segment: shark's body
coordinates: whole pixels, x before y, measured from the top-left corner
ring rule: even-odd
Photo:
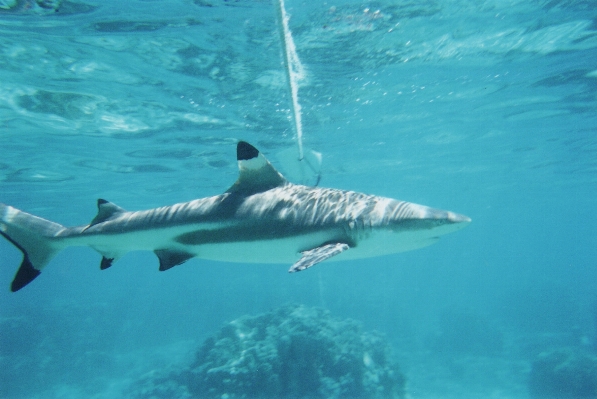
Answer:
[[[469,217],[407,202],[349,191],[326,188],[316,188],[292,184],[276,171],[260,152],[248,143],[240,141],[236,150],[240,171],[238,181],[223,194],[150,210],[129,212],[105,200],[98,200],[98,213],[88,226],[68,227],[31,215],[0,203],[0,233],[23,252],[23,261],[11,285],[11,291],[17,291],[32,281],[59,251],[70,246],[90,246],[102,254],[101,268],[105,269],[127,252],[135,250],[152,250],[158,256],[161,270],[166,270],[195,257],[223,261],[250,263],[293,263],[290,272],[302,270],[327,259],[339,260],[371,257],[419,248],[435,242],[441,235],[460,229],[470,222]]]

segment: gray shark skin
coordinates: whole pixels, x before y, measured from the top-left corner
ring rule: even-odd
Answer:
[[[309,187],[288,182],[256,148],[241,140],[237,146],[239,178],[225,193],[184,203],[142,211],[127,211],[103,199],[98,200],[98,213],[87,226],[68,227],[34,216],[0,203],[0,233],[23,253],[23,260],[11,284],[11,291],[17,291],[34,280],[57,253],[70,246],[90,246],[103,256],[99,267],[104,270],[129,251],[150,250],[158,256],[160,270],[167,270],[195,257],[220,261],[250,263],[290,263],[290,273],[303,270],[325,260],[359,259],[411,250],[432,244],[442,235],[458,230],[468,225],[471,219],[463,215],[402,201],[338,189]]]

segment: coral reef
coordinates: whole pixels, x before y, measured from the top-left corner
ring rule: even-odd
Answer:
[[[405,381],[397,366],[390,359],[390,348],[381,334],[362,332],[357,321],[333,319],[326,310],[299,306],[287,306],[255,317],[242,317],[230,323],[204,342],[197,352],[194,362],[186,369],[157,372],[147,375],[135,384],[130,396],[149,398],[294,398],[403,398]]]
[[[541,353],[533,363],[529,379],[529,392],[531,398],[542,399],[597,399],[597,357],[570,349],[559,349],[553,351]]]

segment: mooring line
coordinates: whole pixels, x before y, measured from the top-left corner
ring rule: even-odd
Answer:
[[[278,18],[278,24],[283,52],[283,59],[289,87],[288,88],[291,95],[291,104],[293,120],[296,133],[299,157],[299,161],[303,160],[304,156],[302,138],[303,134],[302,130],[301,109],[298,98],[298,81],[305,78],[305,71],[299,59],[293,39],[288,24],[289,18],[286,12],[283,0],[276,1]]]

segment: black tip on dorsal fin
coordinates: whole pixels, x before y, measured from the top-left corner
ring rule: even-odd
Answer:
[[[269,162],[259,150],[250,144],[244,141],[239,141],[237,145],[237,157],[239,168],[239,177],[236,183],[226,192],[241,192],[248,194],[265,191],[286,184],[286,180]]]
[[[98,213],[90,223],[88,228],[99,223],[101,223],[108,220],[116,215],[120,213],[126,212],[126,210],[104,199],[98,199],[97,204],[98,209]]]
[[[258,157],[259,151],[255,147],[248,143],[244,141],[239,141],[237,145],[237,160],[240,161],[245,160],[249,160]]]

